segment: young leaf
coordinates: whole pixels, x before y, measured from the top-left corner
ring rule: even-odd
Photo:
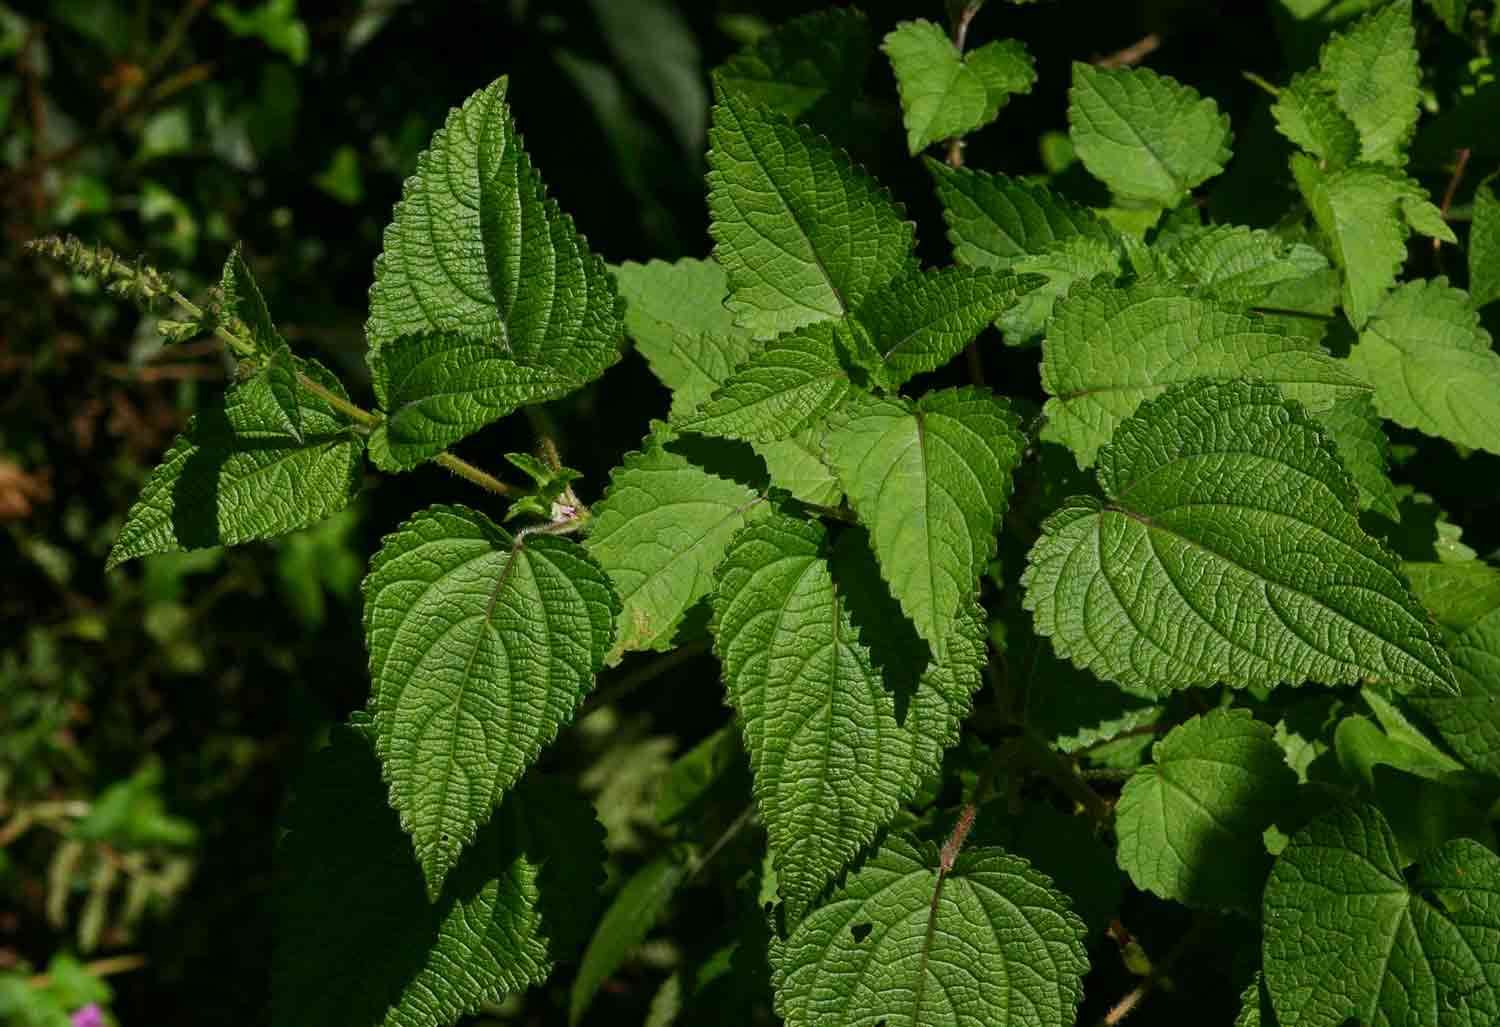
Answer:
[[[1012,346],[1026,345],[1042,337],[1058,301],[1069,293],[1074,285],[1101,278],[1107,283],[1115,281],[1122,272],[1122,245],[1115,241],[1106,242],[1085,236],[1077,236],[1048,245],[1041,253],[1022,257],[1014,263],[1013,270],[1025,276],[1040,275],[1047,284],[1028,293],[996,319],[996,323],[1004,335],[1005,342]]]
[[[1476,308],[1483,307],[1500,298],[1500,200],[1496,196],[1492,178],[1480,184],[1475,193],[1468,254],[1469,290]]]
[[[822,124],[836,115],[846,115],[864,80],[873,41],[866,15],[853,8],[828,8],[787,21],[725,63],[714,76],[724,91],[736,93],[750,102],[770,108],[792,121]]]
[[[234,386],[226,392],[221,406],[200,410],[147,479],[111,550],[105,569],[141,556],[272,538],[311,525],[344,509],[359,487],[362,443],[345,416],[303,388],[296,393],[303,439],[291,438],[279,409],[270,411],[264,402]],[[336,395],[345,396],[341,382],[314,361],[296,361],[293,366]]]
[[[907,1027],[943,1027],[950,1024],[984,1024],[990,1027],[1047,1027],[1072,1023],[1082,995],[1081,978],[1088,968],[1083,925],[1050,880],[1022,860],[993,847],[961,851],[947,874],[939,872],[942,858],[937,846],[894,835],[851,877],[843,888],[799,924],[774,955],[777,1006],[789,1027],[885,1023]]]
[[[870,601],[863,590],[836,588],[822,526],[778,514],[739,533],[718,572],[714,606],[715,648],[722,662],[729,699],[738,712],[753,773],[755,797],[766,826],[788,923],[796,923],[823,889],[916,791],[924,775],[935,769],[967,710],[982,655],[982,637],[971,619],[947,651],[913,686],[904,680],[897,691],[881,677],[870,646],[890,642],[891,634],[857,634],[849,603]],[[895,657],[904,664],[926,665],[927,659],[904,650]]]
[[[1012,476],[1026,445],[1008,403],[979,388],[932,391],[917,401],[860,396],[835,418],[828,443],[829,457],[857,514],[868,528],[883,576],[920,635],[941,654],[961,615],[975,599],[980,575],[995,552],[998,524],[1011,491]]]
[[[1364,164],[1333,172],[1324,171],[1312,159],[1300,154],[1292,156],[1291,166],[1298,187],[1328,245],[1331,258],[1344,275],[1343,306],[1352,324],[1360,328],[1394,282],[1406,256],[1407,228],[1450,242],[1456,241],[1437,208],[1431,204],[1421,186],[1397,170]]]
[[[1310,71],[1297,74],[1280,93],[1271,109],[1281,135],[1335,169],[1354,162],[1359,158],[1361,147],[1359,129],[1340,107],[1328,78],[1320,72]]]
[[[1168,208],[1177,206],[1193,188],[1220,173],[1230,156],[1229,117],[1220,114],[1216,104],[1189,87],[1146,68],[1103,69],[1075,61],[1068,113],[1070,132],[1079,160],[1120,199],[1147,202]]]
[[[1411,705],[1437,728],[1444,741],[1469,767],[1500,778],[1500,570],[1474,562],[1465,564],[1406,565],[1415,590],[1440,623],[1452,633],[1448,646],[1459,691],[1456,696],[1420,696],[1410,699]]]
[[[1337,33],[1324,45],[1320,58],[1321,77],[1333,93],[1339,107],[1359,131],[1361,160],[1400,166],[1404,161],[1404,150],[1414,130],[1419,112],[1421,81],[1410,0],[1398,0],[1370,13],[1344,32]]]
[[[720,86],[710,131],[709,184],[710,231],[717,244],[715,254],[727,275],[731,290],[729,304],[739,323],[758,338],[768,338],[814,322],[852,315],[878,288],[911,268],[914,227],[876,182],[824,139]]]
[[[1174,729],[1153,748],[1153,763],[1138,770],[1125,786],[1117,807],[1118,862],[1139,888],[1202,910],[1232,909],[1254,913],[1271,861],[1261,836],[1291,801],[1298,777],[1286,763],[1270,726],[1252,718],[1249,711],[1220,709],[1195,717]]]
[[[881,47],[890,60],[897,79],[907,133],[909,152],[914,155],[939,140],[963,136],[993,121],[1013,94],[1029,92],[1036,78],[1033,63],[1023,44],[1015,40],[994,41],[962,55],[942,28],[924,19],[902,22],[885,37]]]
[[[638,870],[622,887],[602,917],[581,959],[578,971],[570,990],[569,1023],[575,1026],[583,1018],[600,986],[618,969],[628,954],[642,942],[670,903],[684,877],[687,868],[672,856],[662,856]]]
[[[1291,243],[1266,230],[1225,225],[1191,230],[1173,238],[1161,251],[1168,273],[1174,280],[1193,284],[1199,295],[1227,302],[1254,305],[1263,302],[1278,286],[1302,280],[1328,267],[1327,259],[1305,243]]]
[[[1185,294],[1181,287],[1163,283],[1144,283],[1119,288],[1101,284],[1075,287],[1058,306],[1043,345],[1042,382],[1048,394],[1042,438],[1068,446],[1086,467],[1122,422],[1144,402],[1175,384],[1197,378],[1256,378],[1273,383],[1315,413],[1330,409],[1338,400],[1368,393],[1370,388],[1311,340],[1285,333],[1275,323],[1242,315],[1237,307]]]
[[[1372,679],[1400,691],[1452,689],[1452,670],[1422,610],[1399,575],[1394,557],[1359,527],[1352,484],[1314,421],[1270,385],[1202,380],[1174,387],[1140,407],[1099,453],[1099,480],[1108,502],[1076,497],[1045,522],[1024,574],[1025,604],[1060,655],[1125,687],[1150,694],[1218,682],[1238,687],[1317,682],[1332,685]]]
[[[257,419],[268,426],[277,425],[293,440],[302,443],[301,405],[298,399],[297,369],[287,344],[275,327],[264,299],[237,244],[227,260],[221,275],[221,287],[224,293],[226,307],[243,323],[262,359],[263,368],[240,387],[243,402],[256,408]]]
[[[1369,394],[1342,396],[1329,408],[1318,413],[1315,418],[1334,444],[1341,462],[1349,473],[1358,491],[1358,505],[1361,510],[1370,510],[1398,523],[1400,518],[1398,493],[1388,474],[1388,441],[1382,427],[1382,423]]]
[[[662,428],[647,437],[640,451],[626,456],[622,465],[613,472],[603,499],[593,507],[594,519],[584,545],[611,579],[622,603],[619,627],[608,661],[615,662],[622,653],[639,649],[669,649],[685,612],[712,589],[712,575],[734,534],[750,523],[763,519],[771,512],[763,492],[704,469],[666,447],[675,436]]]
[[[492,347],[495,360],[536,373],[538,390],[518,399],[516,404],[564,395],[599,376],[620,356],[620,310],[613,279],[554,201],[550,200],[517,135],[506,103],[507,79],[503,76],[455,109],[418,160],[416,173],[406,182],[377,263],[366,330],[377,397],[385,404],[387,376],[411,365],[411,356],[400,362],[382,351],[397,340],[410,337],[461,338]],[[436,374],[407,383],[404,403],[438,400],[454,376]],[[503,391],[512,371],[485,374],[486,388]],[[490,420],[511,408],[504,403],[479,405]],[[412,391],[419,383],[430,389],[426,397]],[[482,411],[464,409],[466,417]]]
[[[897,280],[871,298],[859,316],[869,330],[893,389],[918,374],[938,369],[959,353],[991,322],[1028,293],[1045,283],[1043,277],[955,267],[936,271],[917,272]]]
[[[1387,296],[1370,317],[1348,359],[1351,366],[1375,387],[1375,406],[1384,417],[1402,425],[1470,447],[1500,454],[1500,360],[1467,295],[1443,278],[1409,281]]]
[[[376,746],[401,824],[412,836],[430,895],[436,895],[462,851],[489,818],[494,807],[587,694],[610,646],[620,603],[606,575],[579,544],[552,535],[516,540],[479,513],[458,506],[435,506],[418,513],[385,539],[364,582],[366,638],[369,650]]]
[[[385,803],[378,766],[366,731],[339,726],[329,747],[312,756],[287,813],[287,833],[277,852],[277,942],[272,956],[271,1023],[277,1027],[315,1023],[329,1027],[445,1027],[510,993],[544,981],[557,959],[570,958],[588,935],[603,863],[603,834],[589,805],[566,787],[530,779],[510,793],[431,903],[396,813]]]
[[[1264,893],[1264,978],[1281,1027],[1340,1027],[1349,1017],[1371,1025],[1438,1024],[1472,1027],[1494,1023],[1500,1015],[1500,963],[1493,958],[1495,937],[1500,931],[1500,859],[1474,839],[1456,839],[1443,845],[1407,878],[1391,826],[1375,807],[1359,806],[1336,809],[1300,830],[1277,860]]]
[[[1105,243],[1114,241],[1113,231],[1091,211],[1041,185],[1020,179],[966,168],[954,168],[930,158],[924,162],[933,177],[957,263],[973,267],[1011,269],[1022,258],[1044,252],[1051,244],[1081,236]]]

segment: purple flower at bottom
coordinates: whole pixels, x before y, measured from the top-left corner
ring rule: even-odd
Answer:
[[[71,1027],[106,1027],[106,1023],[101,1009],[97,1003],[90,1003],[72,1012],[71,1017]]]

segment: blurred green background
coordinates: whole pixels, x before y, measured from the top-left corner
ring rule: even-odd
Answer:
[[[280,542],[151,558],[105,576],[103,559],[141,480],[198,402],[221,389],[233,369],[209,341],[165,349],[149,318],[23,253],[19,244],[42,233],[68,232],[153,261],[190,294],[213,282],[231,244],[240,239],[288,341],[342,374],[357,398],[367,394],[361,335],[373,262],[402,180],[449,107],[500,74],[510,74],[514,114],[552,193],[608,261],[705,255],[709,249],[702,180],[710,69],[783,19],[824,5],[771,0],[464,0],[55,0],[0,3],[0,864],[0,1023],[67,1024],[66,1011],[97,1001],[122,1025],[260,1022],[272,928],[265,918],[278,811],[303,756],[367,694],[357,583],[379,537],[422,503],[465,496],[464,487],[434,468],[371,484],[348,513]],[[971,39],[1021,38],[1036,57],[1041,80],[968,147],[969,165],[1021,174],[1055,170],[1070,60],[1094,60],[1151,39],[1150,64],[1216,98],[1234,121],[1237,158],[1209,200],[1216,217],[1268,225],[1293,195],[1260,91],[1241,71],[1278,81],[1306,63],[1329,28],[1376,2],[1229,2],[1056,0],[1021,7],[991,0]],[[614,861],[640,861],[637,817],[669,760],[727,721],[711,661],[685,665],[670,702],[648,688],[549,755],[602,798]],[[1440,196],[1465,126],[1500,123],[1487,57],[1492,8],[1447,2],[1424,14],[1422,49],[1432,56],[1434,97],[1468,97],[1425,120],[1414,171]],[[667,409],[667,395],[633,354],[593,388],[544,409],[592,501],[615,463]],[[949,261],[926,174],[905,152],[890,67],[871,49],[865,101],[818,126],[871,167],[918,219],[925,260]],[[1407,481],[1448,498],[1446,535],[1489,553],[1500,543],[1493,457],[1463,463],[1450,449],[1403,437]],[[1039,396],[1034,354],[989,348],[990,375],[1006,392]],[[655,983],[626,981],[601,998],[590,1023],[639,1022]],[[532,438],[521,417],[467,440],[461,451],[488,467]],[[942,0],[864,3],[877,41],[899,18],[944,16]],[[561,1023],[557,993],[510,1002],[500,1016],[517,1023]],[[1401,544],[1412,557],[1432,550],[1438,508],[1413,495],[1414,524]],[[1480,146],[1454,210],[1500,159]],[[1445,29],[1436,15],[1457,5],[1460,31]]]

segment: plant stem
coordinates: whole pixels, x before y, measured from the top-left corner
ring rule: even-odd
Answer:
[[[1134,989],[1115,1004],[1098,1022],[1097,1027],[1116,1027],[1154,991],[1163,984],[1170,985],[1169,973],[1181,956],[1195,946],[1206,929],[1208,921],[1200,917],[1160,963],[1153,961],[1151,971]]]
[[[1446,221],[1458,187],[1465,172],[1472,150],[1466,146],[1457,152],[1455,167],[1442,199],[1440,209],[1442,218]],[[1441,252],[1442,240],[1434,237],[1432,241],[1433,259],[1438,271],[1443,272]]]
[[[148,964],[145,956],[137,954],[123,954],[92,961],[83,965],[82,969],[95,977],[104,977],[124,973],[143,968]],[[38,974],[28,979],[28,984],[35,988],[47,987],[51,980],[49,974]]]
[[[1024,728],[1017,741],[1020,753],[1036,769],[1046,776],[1066,794],[1081,806],[1092,819],[1102,823],[1108,821],[1112,814],[1111,804],[1095,791],[1082,776],[1073,761],[1057,751],[1032,728]]]
[[[643,685],[699,656],[708,649],[708,642],[699,640],[683,646],[661,657],[592,694],[583,704],[576,719],[580,720],[604,706],[612,704],[627,697]]]
[[[740,831],[752,821],[755,813],[755,807],[752,801],[731,823],[700,859],[695,862],[688,875],[687,880],[692,881],[720,852]]]

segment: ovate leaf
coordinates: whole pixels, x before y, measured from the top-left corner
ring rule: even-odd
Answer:
[[[924,19],[899,23],[885,38],[881,47],[889,58],[896,75],[907,132],[909,151],[914,155],[936,141],[965,135],[993,121],[1013,94],[1029,92],[1036,77],[1033,62],[1023,45],[1015,40],[995,41],[961,55],[942,28]]]
[[[302,440],[290,436],[283,411],[277,404],[267,405],[264,396],[235,385],[226,392],[222,405],[200,410],[148,478],[109,555],[106,569],[143,555],[249,542],[274,537],[311,525],[345,508],[359,486],[362,443],[348,418],[300,386],[296,392]],[[346,399],[342,383],[314,361],[298,361],[292,366],[334,394]]]
[[[1015,262],[1012,269],[1027,276],[1038,275],[1045,279],[1045,285],[1024,295],[1016,304],[1001,314],[996,322],[1009,346],[1027,345],[1042,336],[1059,300],[1068,294],[1074,285],[1102,277],[1106,283],[1118,278],[1122,270],[1122,246],[1116,241],[1107,242],[1081,235],[1050,244],[1041,253],[1025,256]]]
[[[1468,253],[1469,291],[1476,307],[1482,307],[1500,298],[1500,199],[1497,199],[1492,178],[1479,186],[1475,192]]]
[[[286,835],[277,850],[276,944],[272,957],[271,1022],[277,1027],[315,1023],[329,1027],[446,1027],[511,993],[544,981],[556,960],[571,958],[587,936],[602,875],[603,835],[588,804],[568,789],[546,781],[529,779],[508,796],[432,902],[395,811],[385,802],[378,765],[365,730],[336,728],[331,746],[312,757],[288,811]]]
[[[1398,493],[1388,474],[1388,443],[1381,421],[1369,394],[1343,396],[1329,408],[1318,413],[1316,418],[1334,444],[1340,460],[1357,486],[1359,509],[1373,511],[1395,522],[1400,520]]]
[[[1305,243],[1291,243],[1265,230],[1226,225],[1189,231],[1174,238],[1161,254],[1171,277],[1180,282],[1192,283],[1201,295],[1225,301],[1251,305],[1261,303],[1280,286],[1302,280],[1328,267],[1327,259]]]
[[[1254,720],[1248,711],[1220,709],[1195,717],[1174,729],[1153,747],[1153,763],[1138,770],[1125,787],[1115,812],[1119,862],[1139,888],[1196,908],[1256,911],[1271,861],[1261,836],[1291,800],[1298,778],[1286,762],[1269,725]]]
[[[957,263],[975,267],[1010,268],[1023,257],[1044,252],[1051,244],[1081,236],[1106,244],[1114,239],[1112,231],[1089,210],[1037,183],[966,168],[954,168],[929,158],[925,163],[933,177]]]
[[[1467,295],[1441,278],[1406,282],[1384,299],[1368,322],[1349,356],[1349,364],[1375,387],[1375,406],[1383,416],[1408,427],[1477,449],[1500,454],[1500,358]]]
[[[1011,491],[1012,475],[1026,446],[1007,402],[979,388],[932,391],[917,401],[860,397],[834,422],[828,443],[829,457],[854,508],[870,531],[873,547],[891,591],[922,637],[941,653],[961,614],[975,599],[979,577],[996,549],[999,521]]]
[[[859,869],[839,892],[805,919],[774,954],[777,1004],[789,1027],[820,1027],[827,1024],[886,1024],[903,1027],[944,1027],[951,1024],[984,1024],[993,1027],[1051,1027],[1072,1023],[1082,994],[1081,979],[1088,967],[1083,925],[1048,878],[997,847],[961,851],[948,874],[942,874],[938,847],[895,835]]]
[[[1375,1027],[1424,1024],[1482,1027],[1500,1018],[1500,961],[1496,961],[1494,940],[1500,930],[1500,859],[1472,838],[1448,841],[1416,869],[1404,872],[1394,832],[1378,810],[1368,805],[1335,809],[1298,832],[1276,862],[1265,890],[1263,955],[1265,981],[1281,1027],[1340,1027],[1350,1017]]]
[[[941,661],[934,661],[919,680],[885,681],[870,648],[893,640],[889,629],[859,633],[850,604],[871,602],[867,587],[843,592],[835,584],[823,527],[779,514],[745,529],[736,537],[719,571],[714,603],[715,648],[723,664],[728,695],[737,712],[752,767],[754,792],[767,832],[788,924],[799,920],[820,892],[916,791],[924,774],[935,770],[968,707],[983,650],[981,636],[971,616]],[[903,666],[927,667],[926,655],[906,647],[893,658]],[[851,531],[848,544],[863,546],[862,535]]]
[[[1130,689],[1155,694],[1193,685],[1270,686],[1314,681],[1331,685],[1373,679],[1400,691],[1452,690],[1452,668],[1390,553],[1359,527],[1355,490],[1316,423],[1270,385],[1199,381],[1172,388],[1124,422],[1099,454],[1099,480],[1107,501],[1075,497],[1049,518],[1027,559],[1025,604],[1060,655]]]
[[[610,646],[620,602],[603,571],[579,544],[556,536],[534,536],[519,542],[479,513],[457,506],[434,506],[417,514],[384,540],[365,580],[365,629],[369,652],[376,745],[393,804],[412,837],[430,895],[434,895],[498,802],[586,696]]]
[[[1217,104],[1171,78],[1145,68],[1105,69],[1075,61],[1068,114],[1071,136],[1078,156],[1093,175],[1105,183],[1120,199],[1151,202],[1163,207],[1176,207],[1191,189],[1220,173],[1230,156],[1230,130],[1228,117],[1220,114]]]
[[[1278,131],[1289,140],[1333,167],[1341,167],[1358,160],[1361,149],[1359,129],[1339,105],[1329,79],[1319,71],[1309,71],[1296,75],[1280,93],[1271,110],[1276,120]]]
[[[808,324],[852,314],[876,290],[910,267],[914,228],[880,185],[824,139],[720,85],[710,135],[709,205],[716,258],[727,274],[731,290],[729,304],[739,323],[759,338],[767,338]]]
[[[611,662],[625,652],[640,649],[669,649],[685,612],[712,589],[712,574],[735,532],[770,513],[764,493],[701,468],[666,446],[674,437],[663,429],[646,438],[641,451],[626,456],[622,465],[613,472],[603,498],[594,506],[592,526],[585,545],[608,575],[620,597],[622,607]]]
[[[1310,339],[1287,334],[1275,323],[1243,315],[1237,307],[1186,294],[1180,287],[1160,282],[1117,287],[1100,284],[1076,287],[1058,306],[1043,345],[1042,380],[1048,394],[1042,438],[1068,446],[1086,467],[1123,421],[1145,400],[1161,394],[1168,386],[1201,377],[1259,379],[1273,383],[1314,412],[1330,409],[1338,400],[1368,393],[1370,388]]]
[[[1350,28],[1333,36],[1324,46],[1319,60],[1324,79],[1339,107],[1357,129],[1360,139],[1360,160],[1399,165],[1418,119],[1421,81],[1410,0],[1397,0],[1365,16]]]

